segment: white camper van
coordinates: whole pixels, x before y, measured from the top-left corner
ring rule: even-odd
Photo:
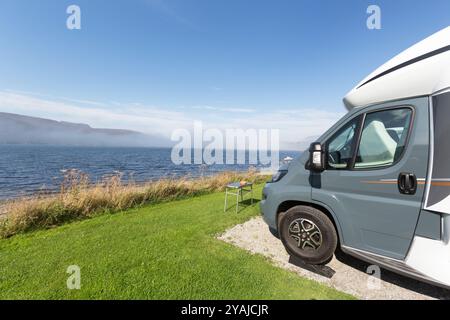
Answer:
[[[338,245],[344,252],[400,273],[445,287],[450,287],[450,27],[431,36],[400,54],[376,70],[350,91],[344,99],[344,103],[349,113],[311,145],[310,151],[282,168],[264,188],[261,211],[270,228],[277,232],[289,253],[310,264],[323,264],[330,260]]]

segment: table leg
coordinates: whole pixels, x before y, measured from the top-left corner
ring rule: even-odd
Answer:
[[[228,193],[228,189],[226,188],[225,200],[224,211],[225,212],[226,212],[227,206],[227,201]]]
[[[238,190],[238,192],[236,194],[236,214],[238,213],[239,207],[239,200],[240,190]]]

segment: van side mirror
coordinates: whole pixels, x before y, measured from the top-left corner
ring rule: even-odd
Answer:
[[[310,152],[308,169],[312,171],[319,172],[321,172],[325,170],[325,151],[322,145],[318,142],[315,142],[310,145],[309,152],[309,154]]]

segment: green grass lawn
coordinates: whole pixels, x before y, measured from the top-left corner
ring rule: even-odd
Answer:
[[[149,206],[120,213],[103,215],[84,221],[71,223],[51,230],[40,231],[0,241],[0,299],[347,299],[352,297],[274,266],[262,256],[254,255],[215,239],[215,235],[258,214],[258,206],[249,207],[236,215],[233,210],[223,214],[223,192],[194,198]],[[66,281],[69,276],[66,272],[68,265],[78,265],[81,269],[81,290],[67,290]],[[255,194],[261,194],[258,187]]]

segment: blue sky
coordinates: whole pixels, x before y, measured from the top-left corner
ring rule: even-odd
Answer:
[[[193,120],[200,120],[209,127],[282,128],[282,140],[286,146],[293,146],[307,137],[318,135],[344,113],[342,98],[355,84],[380,65],[413,44],[450,24],[450,4],[448,0],[418,1],[312,0],[308,1],[262,0],[39,0],[2,0],[0,9],[0,111],[13,112],[62,120],[88,123],[93,126],[127,128],[168,136],[173,129],[192,125]],[[368,30],[366,26],[367,8],[371,4],[379,5],[382,13],[382,30]],[[66,29],[66,8],[72,4],[80,5],[82,30]]]

